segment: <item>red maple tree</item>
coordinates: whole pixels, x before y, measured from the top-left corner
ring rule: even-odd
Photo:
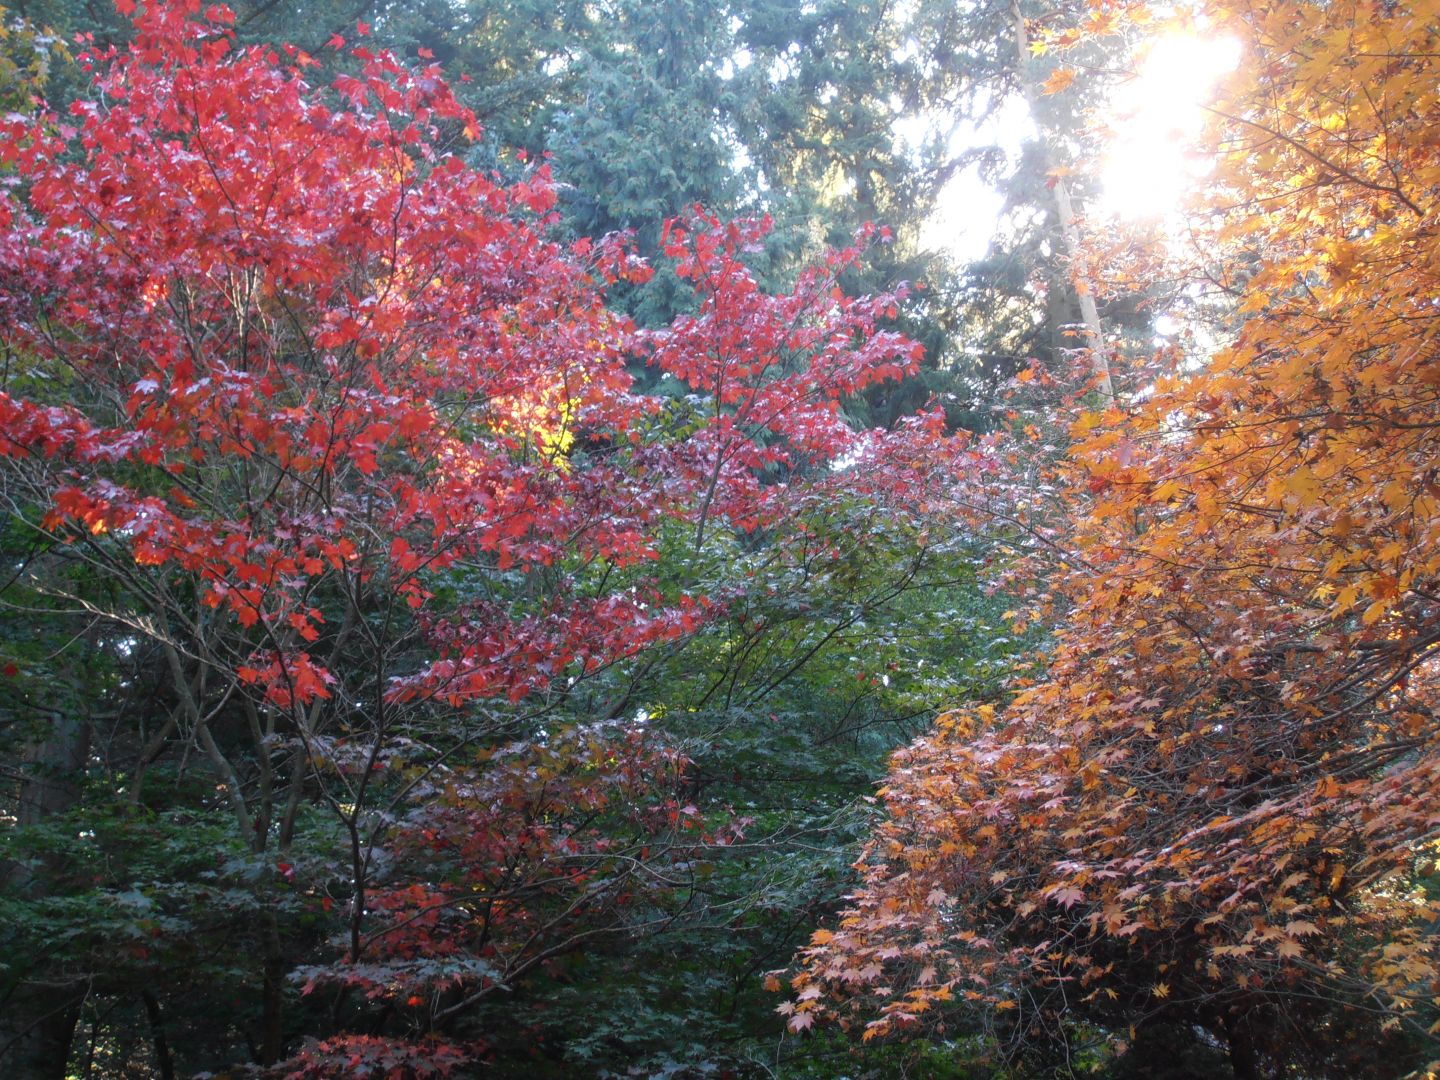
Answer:
[[[300,979],[386,1004],[410,1034],[441,1032],[474,1003],[553,956],[613,927],[650,865],[685,844],[725,842],[734,833],[696,822],[676,794],[684,759],[659,736],[607,722],[542,730],[538,721],[598,672],[693,633],[725,605],[653,573],[663,543],[766,528],[845,481],[833,466],[848,454],[867,453],[870,489],[900,494],[934,456],[934,424],[862,443],[840,411],[844,396],[914,369],[918,347],[881,328],[897,298],[849,299],[834,284],[873,236],[865,236],[777,296],[761,291],[741,258],[766,227],[697,216],[668,230],[665,251],[696,290],[695,310],[665,330],[642,331],[605,304],[606,287],[650,274],[619,237],[565,244],[552,237],[554,189],[543,165],[508,185],[465,164],[462,148],[477,126],[434,66],[412,69],[381,50],[349,48],[353,69],[324,91],[306,83],[315,61],[297,48],[237,47],[228,9],[186,2],[146,4],[129,47],[84,53],[96,93],[66,117],[4,119],[0,161],[16,182],[0,193],[0,334],[9,362],[0,401],[0,457],[13,513],[62,560],[88,567],[103,588],[79,594],[39,574],[33,588],[161,650],[168,668],[167,717],[151,747],[185,738],[209,761],[239,836],[287,885],[307,880],[294,846],[302,809],[327,806],[345,846],[343,881],[310,883],[340,935],[342,963],[312,965]],[[442,1074],[474,1050],[342,1035],[312,1044],[294,1064],[299,1076]],[[266,946],[262,1059],[283,1057],[282,996],[288,965],[274,933]],[[673,423],[665,400],[637,393],[631,371],[648,362],[681,382],[703,406]],[[144,785],[148,750],[130,784]]]

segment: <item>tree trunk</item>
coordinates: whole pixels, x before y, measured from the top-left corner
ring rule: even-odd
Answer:
[[[54,723],[48,738],[31,749],[24,755],[25,780],[22,788],[17,815],[17,824],[22,826],[39,824],[54,814],[69,809],[79,798],[79,782],[83,775],[90,744],[90,726],[87,718],[59,718]]]
[[[161,1080],[175,1080],[174,1064],[164,1026],[164,1020],[158,1001],[152,993],[145,991],[143,997],[151,1033],[151,1037]]]
[[[263,974],[262,1025],[260,1053],[260,1063],[268,1067],[280,1060],[283,1050],[282,1010],[285,967],[281,946],[278,923],[272,911],[266,917],[264,970]]]
[[[1078,275],[1074,275],[1074,291],[1081,314],[1085,344],[1089,351],[1099,390],[1107,402],[1114,402],[1115,392],[1104,347],[1103,334],[1096,304],[1090,284]],[[1037,135],[1047,170],[1054,173],[1055,164],[1051,146],[1040,126],[1037,89],[1029,74],[1030,52],[1026,22],[1017,0],[1013,0],[1011,9],[1016,49],[1017,77],[1036,124]],[[1073,260],[1079,248],[1079,235],[1075,223],[1076,217],[1068,187],[1062,175],[1054,174],[1052,187],[1062,236],[1067,253]]]
[[[40,970],[26,971],[21,967],[17,983],[9,986],[0,1007],[0,1076],[15,1080],[65,1080],[72,1042],[87,984],[77,978],[73,983]],[[17,826],[34,826],[76,804],[90,745],[90,725],[86,718],[57,718],[46,739],[30,748],[23,756],[25,776],[17,809]],[[44,870],[17,865],[0,871],[7,886],[17,894],[39,897],[47,888]]]
[[[1237,1080],[1261,1080],[1254,1045],[1249,1033],[1249,1026],[1244,1015],[1236,1015],[1232,1013],[1226,1016],[1224,1023],[1231,1066]]]

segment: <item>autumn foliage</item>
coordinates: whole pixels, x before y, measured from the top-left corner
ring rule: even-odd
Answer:
[[[1125,1042],[1153,1025],[1201,1026],[1228,1054],[1236,1075],[1397,1075],[1421,1064],[1434,1036],[1440,969],[1432,926],[1440,908],[1421,886],[1440,826],[1440,724],[1436,724],[1440,596],[1440,382],[1435,245],[1440,223],[1439,32],[1427,3],[1208,4],[1212,25],[1244,43],[1246,59],[1214,113],[1218,172],[1192,223],[1211,272],[1236,301],[1230,340],[1198,364],[1171,355],[1134,361],[1113,404],[1091,398],[1070,415],[1071,448],[1054,477],[1059,507],[1023,506],[1016,519],[1046,541],[1014,580],[1056,626],[1050,646],[1004,706],[959,708],[896,757],[883,795],[888,817],[860,860],[863,881],[847,912],[805,950],[787,1011],[797,1031],[830,1014],[863,1024],[868,1037],[947,1022],[969,1001],[1017,1056],[1074,1038],[1082,1018]]]
[[[1077,1047],[1124,1070],[1126,1050],[1179,1032],[1207,1053],[1223,1047],[1235,1076],[1390,1077],[1440,1055],[1435,863],[1440,835],[1440,261],[1440,26],[1422,1],[1210,3],[1198,15],[1245,45],[1245,61],[1211,111],[1216,170],[1191,212],[1188,252],[1093,242],[1084,287],[1187,274],[1227,298],[1207,352],[1076,357],[1087,386],[1010,442],[949,435],[938,412],[859,432],[846,403],[917,371],[921,349],[892,330],[907,291],[854,299],[838,284],[886,234],[872,227],[774,292],[746,264],[764,253],[768,221],[724,222],[696,207],[659,231],[658,257],[685,296],[668,324],[639,326],[609,299],[652,279],[629,237],[566,238],[547,165],[475,166],[478,125],[426,54],[412,65],[374,45],[364,22],[328,40],[324,65],[298,47],[241,45],[225,6],[119,2],[134,31],[125,46],[77,45],[94,92],[60,116],[26,100],[0,120],[0,461],[6,610],[43,623],[33,640],[4,628],[7,736],[23,755],[4,851],[5,909],[41,913],[26,955],[0,957],[0,1057],[26,1075],[64,1075],[82,1002],[145,1010],[160,1072],[175,1071],[165,1035],[223,991],[226,1023],[190,1032],[197,1064],[246,1054],[266,1076],[403,1080],[468,1074],[507,1054],[541,1055],[546,1008],[606,960],[699,912],[714,938],[775,920],[774,943],[807,933],[829,892],[791,912],[779,871],[754,870],[756,818],[768,814],[774,867],[829,828],[762,787],[798,783],[771,692],[823,656],[826,680],[861,686],[829,740],[860,732],[871,688],[906,678],[874,619],[926,586],[970,582],[971,558],[1003,565],[1013,631],[1047,634],[1001,694],[959,705],[894,758],[853,895],[801,953],[782,1012],[796,1034],[832,1018],[869,1040],[964,1028],[1022,1072],[1075,1068]],[[1153,21],[1144,4],[1095,0],[1084,26],[1054,37],[1057,51]],[[92,699],[74,713],[44,681],[77,654],[102,671],[66,672]],[[740,952],[727,1006],[732,1014],[762,967]],[[163,819],[167,832],[111,861],[106,833],[133,839]],[[88,755],[100,716],[111,724],[103,770]],[[760,749],[720,761],[739,729]],[[1068,67],[1044,88],[1069,93]]]
[[[149,765],[173,744],[204,761],[257,867],[249,881],[264,976],[256,1057],[268,1067],[294,1048],[281,1020],[287,993],[326,994],[334,1033],[310,1040],[290,1064],[293,1076],[440,1076],[485,1054],[484,1040],[444,1039],[481,1001],[599,936],[631,931],[693,872],[694,851],[733,843],[744,819],[704,820],[683,797],[686,756],[660,732],[626,724],[624,696],[579,723],[552,714],[591,679],[656,647],[683,641],[724,612],[728,599],[658,573],[660,548],[698,550],[722,530],[733,538],[784,525],[846,483],[831,463],[868,458],[877,508],[917,478],[904,450],[937,444],[933,422],[863,441],[840,412],[843,397],[913,369],[918,348],[881,327],[897,297],[846,298],[835,280],[878,235],[872,230],[776,296],[760,289],[742,261],[766,223],[724,224],[698,212],[667,230],[664,253],[695,293],[690,312],[670,327],[643,331],[606,305],[605,289],[650,275],[621,236],[563,244],[552,236],[554,189],[544,166],[509,184],[466,165],[462,149],[478,127],[433,66],[410,68],[386,52],[335,38],[349,71],[324,90],[306,84],[315,60],[296,48],[237,47],[225,7],[147,3],[128,48],[84,52],[96,92],[69,115],[3,119],[0,161],[11,180],[0,199],[0,332],[6,356],[0,435],[7,509],[36,547],[25,584],[50,609],[94,619],[122,652],[154,649],[163,662],[161,716],[126,785],[139,806]],[[299,905],[326,933],[317,962],[293,971],[276,913]],[[633,373],[648,364],[706,405],[699,412],[637,391]]]

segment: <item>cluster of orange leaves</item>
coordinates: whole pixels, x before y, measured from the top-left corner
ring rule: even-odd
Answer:
[[[1440,659],[1440,27],[1424,2],[1220,3],[1207,5],[1210,23],[1244,43],[1245,58],[1215,107],[1216,172],[1192,223],[1210,270],[1235,299],[1226,343],[1200,362],[1146,360],[1116,371],[1127,391],[1074,413],[1057,479],[1056,543],[1022,569],[1056,631],[1007,705],[960,708],[895,758],[883,795],[887,815],[858,864],[863,880],[840,919],[803,949],[786,1012],[795,1031],[830,1016],[865,1025],[866,1038],[920,1026],[968,999],[1002,1031],[1056,1030],[1077,1010],[1123,1020],[1168,1015],[1218,1031],[1248,1011],[1322,999],[1356,1002],[1422,1034],[1435,1018],[1440,971],[1431,928],[1440,908],[1418,885],[1440,826]]]

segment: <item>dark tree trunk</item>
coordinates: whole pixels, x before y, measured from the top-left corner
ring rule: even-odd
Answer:
[[[152,1043],[161,1080],[175,1080],[174,1062],[168,1045],[163,1016],[158,1001],[152,993],[145,991],[143,997],[151,1033]]]
[[[61,974],[30,968],[34,958],[20,957],[16,983],[5,987],[4,1001],[0,1003],[0,1075],[10,1080],[65,1080],[72,1043],[87,985],[78,978],[70,982]],[[23,756],[25,776],[17,808],[17,826],[33,826],[72,807],[78,799],[90,744],[90,726],[87,718],[57,718],[45,740],[33,746]],[[46,867],[9,866],[0,869],[0,879],[15,893],[34,897],[43,895],[48,887]]]
[[[283,1050],[282,1012],[283,1000],[283,984],[285,972],[277,919],[273,913],[267,914],[262,999],[262,1026],[260,1052],[260,1063],[265,1066],[273,1065],[280,1060]]]
[[[87,719],[56,719],[47,739],[30,749],[24,756],[26,777],[21,792],[17,816],[19,826],[39,824],[54,814],[69,809],[79,798],[79,782],[83,775],[90,746],[90,726]],[[29,881],[20,883],[22,888]]]
[[[1225,1020],[1225,1028],[1228,1045],[1230,1062],[1237,1080],[1261,1080],[1254,1044],[1250,1034],[1248,1019],[1245,1015],[1229,1014]]]

